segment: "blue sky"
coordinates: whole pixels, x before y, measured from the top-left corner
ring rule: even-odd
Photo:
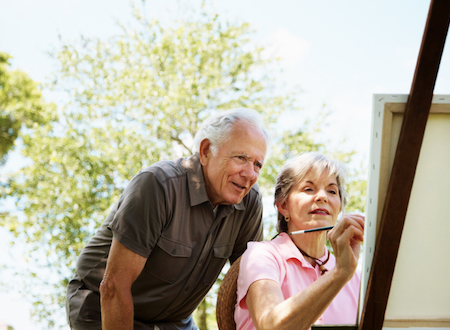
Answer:
[[[331,115],[322,131],[322,138],[337,144],[346,138],[346,148],[358,150],[360,158],[367,162],[369,154],[372,104],[372,95],[381,93],[396,94],[408,94],[410,88],[430,2],[426,0],[331,1],[283,0],[275,1],[257,0],[230,0],[215,4],[225,16],[250,22],[257,31],[256,38],[258,42],[266,44],[268,52],[274,52],[281,56],[284,73],[278,78],[289,86],[299,85],[303,90],[300,99],[305,109],[305,114],[317,112],[325,104]],[[115,21],[127,22],[131,17],[131,8],[127,0],[0,0],[0,50],[7,52],[14,57],[13,66],[27,72],[33,79],[43,82],[51,74],[53,62],[45,53],[58,47],[60,35],[65,40],[77,39],[80,35],[104,38],[119,32]],[[26,315],[27,305],[20,299],[11,300],[11,296],[0,293],[0,322],[5,321],[19,330],[33,330]],[[447,47],[445,48],[434,94],[450,94],[450,55]],[[166,0],[162,1],[147,0],[145,7],[150,15],[164,19],[169,17],[168,9],[176,9],[183,1]],[[17,158],[11,157],[10,167],[14,168]]]

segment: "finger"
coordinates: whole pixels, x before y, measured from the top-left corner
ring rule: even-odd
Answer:
[[[362,242],[364,239],[364,226],[359,223],[359,222],[352,220],[350,221],[349,221],[345,229],[347,233],[348,231],[352,234],[350,238],[351,239],[356,240],[360,242]]]
[[[349,241],[351,240],[361,242],[364,240],[364,227],[361,226],[359,222],[354,221],[350,219],[347,219],[338,226],[335,226],[328,234],[328,238],[332,241],[337,241],[344,238],[344,241]]]
[[[363,241],[363,230],[357,226],[351,225],[349,225],[343,230],[339,236],[339,239],[342,239],[350,241],[350,240]]]
[[[365,216],[360,214],[352,214],[354,215],[350,215],[350,218],[355,221],[358,222],[361,227],[364,228],[365,224]]]
[[[345,228],[351,225],[352,225],[359,228],[363,231],[364,231],[365,222],[365,218],[363,215],[355,214],[345,214],[341,219],[337,225],[338,227]]]
[[[362,226],[364,226],[365,220],[365,216],[361,214],[355,214],[349,213],[351,214],[345,214],[341,217],[341,221],[343,219],[352,219],[350,220],[356,221]]]

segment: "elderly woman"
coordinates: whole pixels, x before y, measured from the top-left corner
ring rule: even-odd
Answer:
[[[341,164],[318,153],[307,153],[298,157],[287,164],[277,178],[274,203],[278,210],[277,237],[270,242],[251,242],[243,256],[240,264],[235,315],[237,329],[308,329],[313,324],[352,324],[356,323],[360,278],[356,272],[364,230],[364,215],[344,214],[337,223],[338,214],[343,211],[346,203],[346,193],[344,188],[345,170]],[[291,232],[335,225],[327,234],[334,251],[334,256],[326,247],[327,231],[320,231],[298,234]]]

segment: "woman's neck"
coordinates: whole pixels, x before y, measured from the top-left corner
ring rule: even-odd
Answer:
[[[324,253],[324,248],[326,241],[326,232],[321,232],[319,233],[309,233],[293,235],[289,235],[291,239],[297,247],[303,251],[308,255],[314,258],[319,258],[323,257]]]

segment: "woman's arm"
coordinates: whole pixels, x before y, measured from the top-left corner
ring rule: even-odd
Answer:
[[[246,302],[256,328],[260,330],[265,329],[308,329],[323,313],[337,294],[353,276],[357,266],[361,242],[363,238],[364,226],[364,217],[359,215],[344,215],[334,229],[328,233],[336,258],[336,267],[326,273],[304,290],[284,301],[280,286],[277,282],[270,280],[260,280],[251,284],[247,293]]]
[[[106,330],[118,329],[123,330],[133,330],[134,320],[134,310],[133,301],[131,293],[131,287],[143,269],[147,259],[132,251],[113,238],[111,247],[104,276],[100,286],[101,300],[102,328]]]

